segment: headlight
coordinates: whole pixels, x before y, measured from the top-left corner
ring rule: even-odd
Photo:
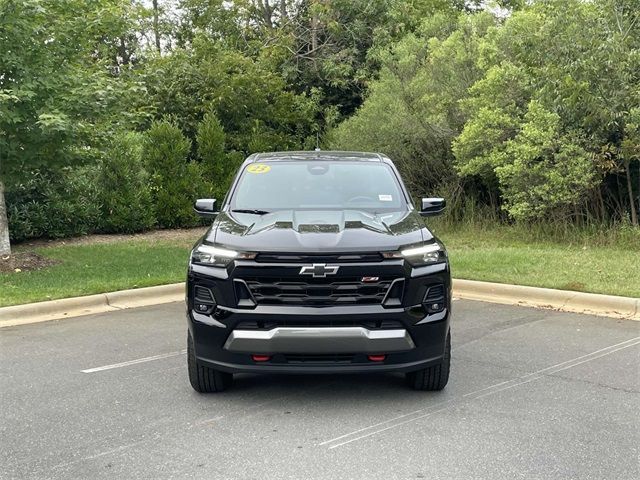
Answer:
[[[231,263],[235,259],[248,259],[255,258],[255,253],[250,253],[240,252],[204,244],[201,244],[192,251],[191,259],[193,263],[212,266],[225,267]]]
[[[413,248],[401,249],[400,254],[407,259],[408,262],[413,265],[422,265],[438,263],[446,261],[447,256],[446,251],[443,246],[436,242],[437,243],[428,244]]]

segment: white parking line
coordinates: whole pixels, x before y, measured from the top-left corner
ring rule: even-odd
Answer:
[[[322,446],[332,444],[328,448],[333,449],[377,434],[429,416],[457,405],[501,392],[542,378],[546,375],[556,373],[621,350],[640,344],[640,337],[636,337],[605,348],[580,356],[522,376],[509,381],[506,381],[465,394],[460,397],[437,403],[426,408],[392,418],[348,433],[323,442],[317,445]],[[388,425],[382,428],[376,428],[384,425]]]
[[[547,375],[562,371],[587,362],[610,354],[626,348],[640,344],[640,337],[634,338],[590,353],[546,368],[520,377],[508,382],[509,384],[489,392],[474,396],[477,399],[520,385],[539,379]],[[467,394],[463,396],[468,396],[471,394]],[[497,387],[495,386],[489,388]]]
[[[113,364],[81,370],[82,373],[92,373],[133,365],[152,361],[182,355],[186,353],[186,349],[179,351],[156,355],[137,359],[119,363]]]

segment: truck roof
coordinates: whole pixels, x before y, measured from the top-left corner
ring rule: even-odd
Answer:
[[[251,163],[261,161],[280,161],[303,160],[323,160],[374,161],[383,162],[389,158],[379,153],[351,151],[319,151],[292,151],[270,152],[257,153],[253,154],[247,158],[247,162]]]

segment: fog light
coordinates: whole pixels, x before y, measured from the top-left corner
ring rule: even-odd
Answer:
[[[430,304],[426,304],[427,312],[431,314],[440,312],[444,309],[444,305],[441,303],[428,303]]]
[[[215,298],[211,289],[202,285],[195,285],[194,290],[194,304],[193,309],[198,313],[208,315],[214,311],[216,306],[216,302]]]
[[[442,312],[445,308],[445,288],[443,284],[436,284],[428,287],[424,297],[423,304],[428,314],[432,314]]]

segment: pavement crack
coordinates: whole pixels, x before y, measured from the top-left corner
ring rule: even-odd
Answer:
[[[574,378],[556,374],[548,374],[544,376],[551,378],[555,378],[565,380],[571,382],[578,382],[587,384],[615,391],[636,394],[640,393],[640,390],[637,390],[620,387],[616,387],[599,382],[589,380],[581,378]]]
[[[476,365],[486,366],[508,370],[518,374],[527,374],[530,372],[528,370],[522,369],[517,368],[512,365],[504,365],[492,362],[465,357],[459,355],[456,351],[455,363],[460,361],[470,363]],[[452,353],[456,350],[452,349]]]

